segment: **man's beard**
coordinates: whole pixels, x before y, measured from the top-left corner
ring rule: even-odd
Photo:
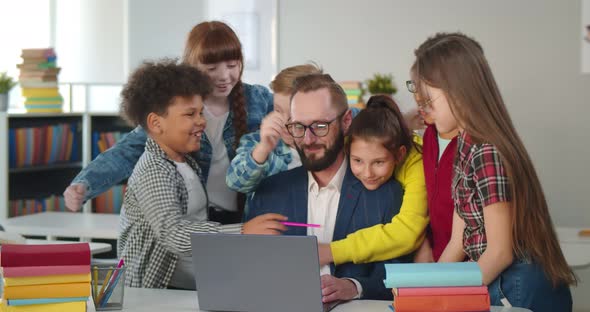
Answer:
[[[295,145],[297,151],[300,156],[302,164],[308,171],[315,172],[321,171],[326,169],[332,165],[336,160],[340,153],[343,149],[344,143],[344,133],[340,130],[332,146],[328,150],[324,145],[320,144],[304,145],[300,146],[296,144]],[[305,155],[304,148],[309,146],[316,147],[321,147],[325,149],[324,156],[318,159],[310,159]]]

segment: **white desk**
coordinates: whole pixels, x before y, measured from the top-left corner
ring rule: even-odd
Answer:
[[[205,311],[198,308],[197,295],[195,291],[170,290],[132,288],[125,288],[123,310],[121,311],[130,312],[171,311]],[[392,303],[390,301],[360,300],[340,305],[333,309],[334,312],[386,312],[391,310],[387,307]],[[528,309],[516,308],[491,307],[491,312],[531,312]]]
[[[556,231],[558,238],[559,242],[578,243],[583,243],[590,244],[590,237],[586,236],[585,237],[579,236],[579,232],[584,229],[582,228],[570,227],[556,227]]]
[[[92,255],[108,252],[112,250],[112,245],[107,243],[89,242],[89,244]],[[29,244],[62,244],[77,243],[71,241],[51,240],[26,239],[26,243]]]
[[[44,212],[35,214],[10,218],[3,222],[3,226],[7,231],[24,235],[46,236],[50,239],[57,236],[62,237],[97,238],[106,239],[117,239],[119,227],[119,216],[114,214],[98,214],[84,213],[62,212]]]
[[[568,265],[573,268],[581,268],[590,266],[590,237],[583,237],[578,235],[582,228],[568,227],[556,227],[556,231],[561,248]]]

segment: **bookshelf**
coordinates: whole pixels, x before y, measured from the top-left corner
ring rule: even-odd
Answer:
[[[0,112],[0,220],[4,220],[13,216],[51,210],[58,211],[64,209],[62,193],[79,171],[93,159],[93,150],[97,153],[93,138],[105,137],[109,139],[109,146],[116,142],[115,135],[119,138],[132,129],[115,113],[22,113],[21,112]],[[96,212],[95,201],[88,201],[83,208],[82,213]],[[120,211],[118,207],[112,209],[111,213]]]

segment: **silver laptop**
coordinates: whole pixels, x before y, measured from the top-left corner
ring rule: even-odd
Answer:
[[[322,305],[317,241],[315,236],[277,236],[255,235],[200,234],[192,233],[192,255],[199,306],[200,310],[221,311],[290,312],[315,312],[328,311],[337,304]]]

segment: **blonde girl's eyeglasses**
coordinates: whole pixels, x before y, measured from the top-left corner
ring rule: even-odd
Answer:
[[[437,100],[440,96],[432,100],[431,98],[422,101],[420,100],[416,100],[419,109],[425,113],[430,113],[432,110],[432,103]],[[416,94],[417,92],[417,87],[416,83],[412,80],[407,80],[406,82],[406,86],[409,92]]]

